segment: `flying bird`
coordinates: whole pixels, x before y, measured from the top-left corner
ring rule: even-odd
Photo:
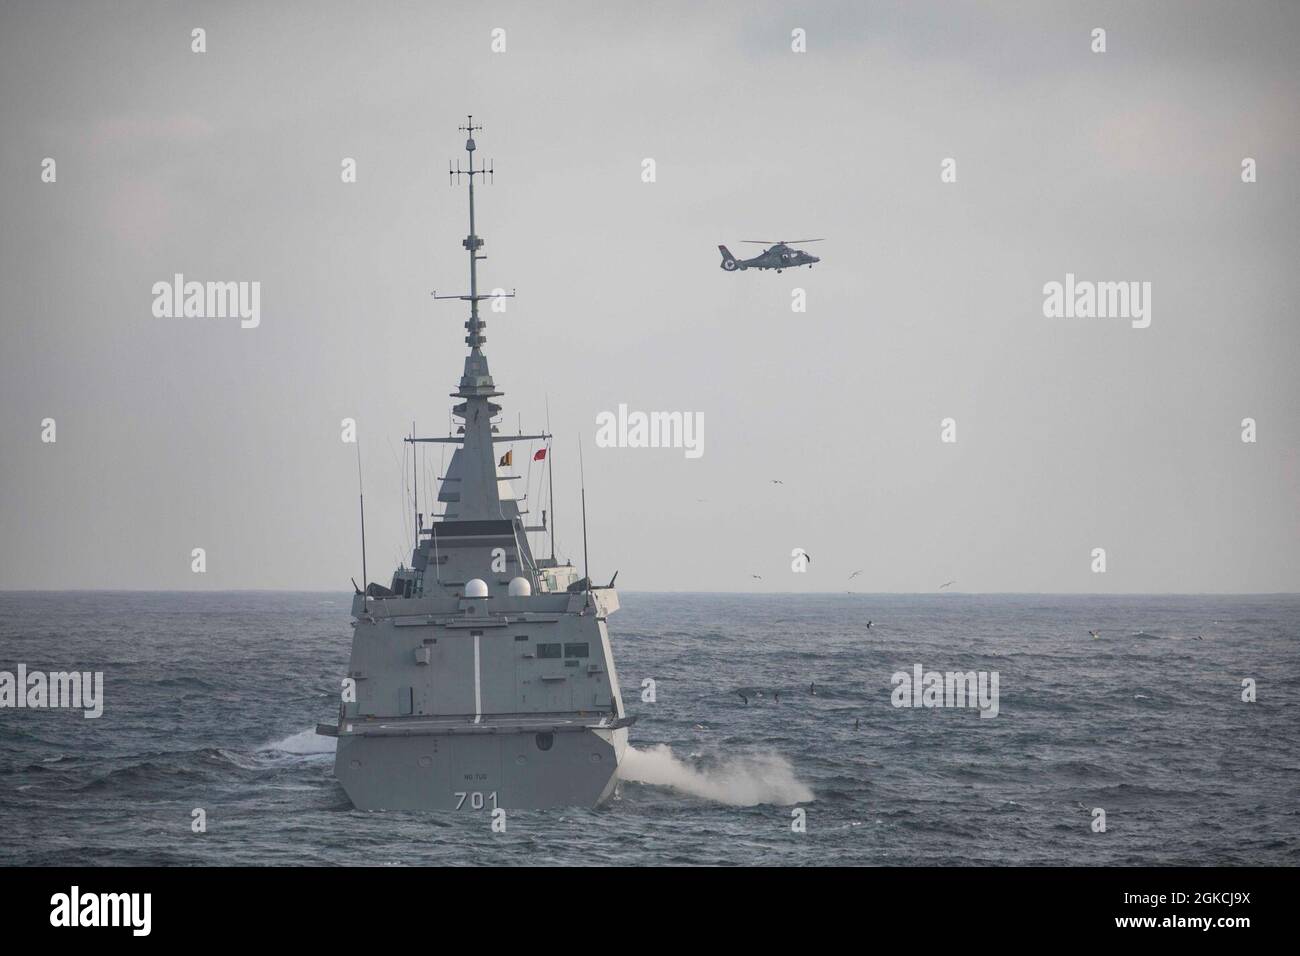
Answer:
[[[740,696],[744,703],[747,705],[749,701],[747,696],[743,692],[737,691],[738,696]]]
[[[776,479],[772,479],[771,478],[770,483],[777,484],[783,484],[785,483],[781,480]]]
[[[857,570],[852,573],[847,580],[853,580],[857,576],[864,572],[861,570]]]
[[[1095,639],[1099,637],[1099,631],[1095,630],[1089,630],[1089,635]]]
[[[758,580],[762,580],[762,576],[757,574],[751,574],[751,578]]]
[[[946,582],[939,587],[939,590],[943,590],[951,585],[956,583],[955,579]]]

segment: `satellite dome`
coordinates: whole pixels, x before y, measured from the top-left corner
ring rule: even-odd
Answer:
[[[531,584],[529,580],[523,577],[515,577],[509,582],[508,591],[509,596],[514,597],[527,597],[531,595],[532,591]]]
[[[487,598],[489,595],[488,585],[483,579],[475,578],[467,582],[464,594],[465,598]]]

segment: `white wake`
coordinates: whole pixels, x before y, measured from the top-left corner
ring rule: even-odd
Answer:
[[[810,788],[798,780],[790,763],[782,756],[772,753],[733,756],[714,766],[698,769],[675,757],[667,745],[657,745],[643,751],[629,745],[619,769],[620,778],[627,781],[667,787],[698,797],[733,806],[753,806],[761,804],[788,805],[813,801],[814,795]]]
[[[298,756],[310,756],[320,754],[334,754],[336,747],[337,739],[318,735],[312,730],[305,730],[287,737],[281,740],[270,743],[261,748],[262,752],[276,752]]]

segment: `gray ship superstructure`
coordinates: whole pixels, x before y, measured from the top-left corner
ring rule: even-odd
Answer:
[[[474,179],[492,171],[475,163],[472,116],[466,126],[469,170],[453,169],[452,177],[468,176],[470,232],[463,244],[469,255],[470,294],[449,297],[469,302],[466,343],[469,347],[452,412],[460,424],[448,438],[407,438],[411,442],[443,442],[455,447],[436,496],[444,512],[416,522],[416,544],[409,567],[398,568],[389,587],[369,583],[353,597],[354,636],[339,725],[320,724],[316,732],[337,737],[335,774],[357,808],[481,810],[599,804],[613,794],[631,720],[625,715],[605,619],[620,607],[614,586],[595,587],[570,564],[550,558],[533,555],[527,534],[547,530],[546,523],[530,528],[511,488],[512,442],[549,442],[551,435],[501,435],[494,421],[502,410],[483,348],[486,338],[478,304],[496,296],[479,293],[477,268],[483,241],[475,232]]]

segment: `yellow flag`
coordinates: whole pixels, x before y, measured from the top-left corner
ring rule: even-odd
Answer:
[[[499,462],[499,466],[512,466],[512,450],[506,452],[506,454],[502,456]]]

